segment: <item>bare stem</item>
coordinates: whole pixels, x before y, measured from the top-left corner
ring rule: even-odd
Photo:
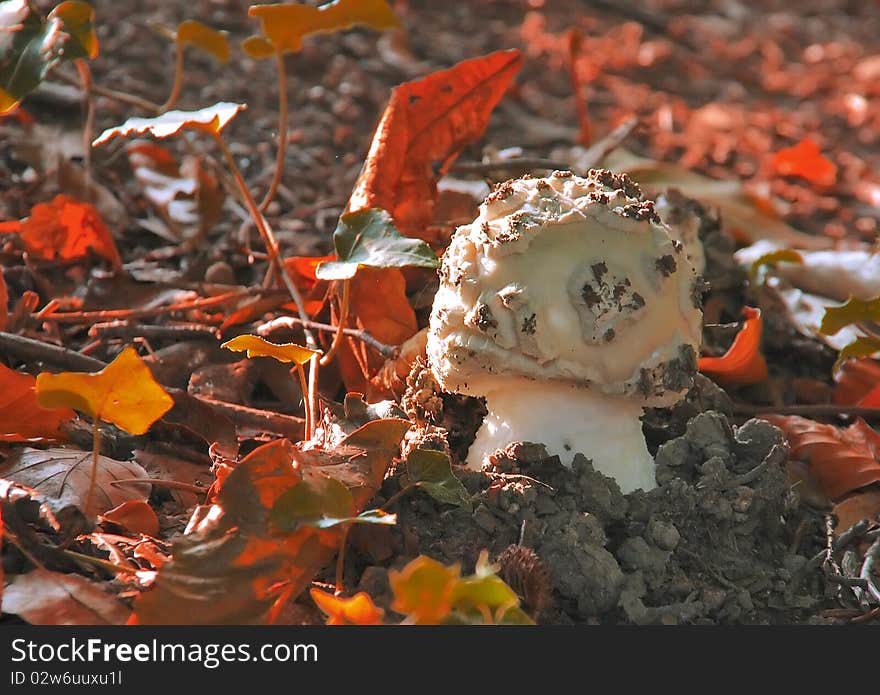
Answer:
[[[301,319],[308,320],[301,294],[290,276],[280,256],[279,246],[269,225],[251,194],[243,177],[234,160],[232,154],[220,134],[212,131],[214,138],[221,150],[244,202],[266,246],[270,262],[274,265],[285,286],[296,304],[298,313]],[[312,349],[319,350],[313,333],[304,326],[303,328],[308,346]]]
[[[95,111],[92,96],[92,75],[86,59],[78,59],[74,61],[78,72],[84,94],[85,119],[83,130],[85,179],[86,183],[85,189],[90,199],[92,196],[92,177],[91,156],[92,148],[91,144],[93,137]]]
[[[99,421],[97,415],[93,415],[93,450],[92,465],[90,475],[90,481],[84,510],[84,513],[87,518],[91,516],[98,464],[100,442]]]
[[[153,102],[128,93],[111,89],[100,85],[90,84],[90,90],[92,94],[107,98],[139,108],[150,113],[160,113],[161,106]],[[83,85],[76,78],[59,71],[52,73],[65,83],[80,87]]]
[[[348,534],[351,524],[346,522],[343,526],[337,558],[335,580],[335,594],[338,595],[342,593],[344,588],[343,582],[344,574],[344,561]]]
[[[299,382],[302,396],[304,411],[306,426],[306,438],[309,439],[314,429],[314,423],[309,394],[309,390],[304,369],[302,364],[297,364],[294,370],[296,372]]]
[[[317,405],[317,394],[318,372],[320,364],[320,360],[319,355],[314,355],[310,361],[310,367],[308,389],[308,412],[311,413],[309,427],[306,433],[306,440],[310,440],[314,434],[314,430],[320,417]]]
[[[333,339],[331,346],[327,353],[322,357],[320,362],[321,366],[326,366],[330,362],[337,351],[344,333],[344,328],[348,319],[350,304],[350,290],[351,278],[343,280],[342,294],[340,304],[338,322],[338,327]]]
[[[165,103],[159,109],[159,113],[164,113],[174,107],[181,93],[183,81],[183,68],[184,48],[182,43],[176,42],[176,49],[175,66],[174,79],[171,91]]]
[[[278,128],[276,161],[272,179],[269,187],[259,207],[261,211],[265,211],[275,196],[282,177],[286,152],[288,107],[286,71],[283,53],[277,50],[276,55],[276,64],[278,79],[278,111],[279,117]]]

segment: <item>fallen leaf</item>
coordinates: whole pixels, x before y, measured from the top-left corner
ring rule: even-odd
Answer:
[[[129,500],[101,514],[101,520],[113,523],[132,533],[155,537],[159,535],[159,520],[153,508],[146,502],[142,500]]]
[[[76,417],[75,412],[69,408],[45,409],[38,405],[36,391],[36,379],[31,375],[18,372],[0,364],[0,441],[29,441],[43,439],[62,441],[68,439],[62,430],[62,425]]]
[[[400,571],[392,569],[387,574],[395,598],[391,606],[392,610],[410,616],[415,624],[429,625],[442,623],[452,610],[454,593],[460,580],[460,566],[456,564],[448,567],[426,556],[419,556]]]
[[[2,269],[0,269],[0,331],[5,331],[8,320],[8,292]]]
[[[136,461],[145,468],[150,477],[167,481],[180,482],[189,485],[201,486],[205,492],[201,494],[171,487],[167,488],[173,499],[184,509],[190,509],[197,504],[203,502],[209,489],[216,479],[207,464],[199,464],[176,457],[139,450],[134,450],[134,456]]]
[[[110,422],[131,434],[144,434],[152,424],[174,406],[174,401],[154,379],[151,372],[138,355],[135,349],[129,346],[124,349],[112,362],[98,373],[63,372],[58,374],[42,373],[37,377],[36,384],[38,403],[47,408],[67,407],[83,411],[93,419],[99,418]]]
[[[833,513],[837,519],[836,531],[838,534],[848,529],[854,524],[863,519],[869,519],[880,522],[880,488],[874,485],[860,490],[853,494],[846,497],[834,506]]]
[[[342,215],[333,236],[337,260],[325,261],[318,265],[315,272],[316,278],[323,280],[344,280],[353,278],[361,267],[380,268],[422,267],[439,268],[439,259],[427,244],[422,241],[405,237],[398,232],[390,216],[384,209],[366,209]]]
[[[163,421],[183,428],[201,438],[209,445],[213,445],[220,454],[228,458],[237,458],[239,448],[236,427],[232,420],[184,390],[173,391],[174,406],[161,417]]]
[[[796,416],[767,415],[761,417],[780,428],[787,436],[790,447],[789,458],[803,463],[811,480],[830,500],[835,501],[855,490],[880,481],[880,436],[862,420],[858,419],[846,429]]]
[[[90,250],[110,261],[114,268],[121,268],[122,262],[111,234],[92,205],[74,200],[60,193],[51,202],[37,204],[31,210],[31,215],[23,220],[0,223],[0,233],[18,233],[28,253],[43,260],[76,260],[87,256]]]
[[[216,30],[198,21],[189,19],[184,21],[179,24],[175,33],[175,40],[180,45],[194,46],[224,64],[229,61],[230,51],[227,32]]]
[[[836,371],[848,360],[855,358],[860,358],[869,357],[880,352],[880,338],[870,337],[858,337],[852,342],[843,347],[840,351],[837,359],[832,369]]]
[[[314,355],[321,354],[314,350],[291,343],[278,344],[267,341],[258,336],[250,335],[240,335],[222,344],[221,347],[236,352],[246,352],[248,358],[261,357],[270,357],[284,363],[294,363],[298,365],[305,365]]]
[[[195,111],[173,110],[153,118],[130,118],[121,125],[107,129],[93,141],[92,146],[99,146],[118,136],[148,133],[160,139],[175,135],[185,129],[195,129],[218,135],[231,120],[246,108],[245,104],[220,102],[211,106]]]
[[[173,544],[173,559],[161,569],[152,588],[137,599],[132,624],[234,624],[264,621],[271,604],[282,595],[291,601],[308,586],[317,571],[332,559],[342,538],[341,527],[319,528],[315,508],[324,516],[323,502],[306,510],[285,508],[283,516],[278,510],[289,490],[303,484],[320,489],[320,477],[345,486],[356,510],[363,508],[376,492],[410,422],[404,420],[387,419],[368,422],[331,449],[308,448],[281,439],[258,448],[239,463],[223,481],[213,505],[197,508],[187,533]],[[331,505],[341,498],[338,485],[329,484]],[[320,493],[303,501],[309,506],[322,497]],[[297,515],[304,521],[294,523]]]
[[[408,455],[406,465],[406,473],[400,482],[403,488],[412,486],[420,488],[439,502],[456,505],[467,509],[471,508],[470,496],[461,481],[453,474],[449,457],[445,452],[425,449],[414,449]]]
[[[880,320],[880,297],[866,301],[850,296],[846,303],[840,306],[827,308],[820,329],[826,335],[833,335],[846,326],[853,324]]]
[[[746,318],[744,326],[737,335],[728,351],[722,357],[701,357],[698,361],[698,370],[724,385],[748,385],[758,383],[765,380],[768,374],[767,366],[760,349],[762,330],[761,310],[750,307],[743,307],[743,313]]]
[[[314,602],[327,616],[326,625],[381,625],[384,614],[384,610],[376,606],[368,594],[364,592],[360,592],[349,598],[344,598],[316,589],[311,589],[310,594]]]
[[[31,625],[120,625],[125,623],[130,613],[129,608],[97,583],[78,575],[55,572],[37,568],[27,573],[14,576],[4,590],[2,612],[16,615]]]
[[[870,359],[858,359],[845,362],[834,376],[837,385],[834,392],[833,403],[843,405],[857,405],[876,387],[880,384],[880,362]]]
[[[837,166],[821,154],[820,148],[813,140],[806,138],[795,145],[778,151],[770,160],[770,167],[776,173],[783,176],[798,176],[812,183],[823,186],[832,186],[837,180]]]
[[[0,476],[36,490],[45,500],[57,518],[73,508],[83,510],[87,500],[91,479],[92,453],[66,448],[37,449],[26,447],[12,453],[0,467]],[[99,454],[95,481],[94,512],[102,513],[129,500],[145,500],[150,496],[151,487],[150,483],[135,483],[120,485],[111,485],[113,481],[148,477],[146,471],[136,462],[115,460]]]
[[[94,11],[89,3],[69,1],[60,3],[44,20],[28,0],[6,0],[0,10],[0,34],[3,38],[3,52],[0,58],[0,113],[11,111],[21,99],[37,88],[51,68],[61,62],[73,60],[98,57],[98,43],[93,26]]]
[[[263,34],[278,52],[298,52],[302,47],[302,42],[305,37],[317,34],[336,32],[356,26],[365,26],[381,31],[399,26],[399,22],[385,0],[337,0],[319,7],[300,4],[276,4],[254,5],[249,8],[248,14],[259,19],[262,24]]]
[[[428,227],[433,218],[433,209],[437,194],[437,180],[448,171],[462,149],[483,134],[492,110],[505,93],[523,61],[520,51],[508,50],[461,62],[450,69],[433,73],[422,79],[405,83],[395,88],[374,135],[370,150],[347,207],[347,213],[376,207],[387,210],[402,233],[429,241],[431,237]]]

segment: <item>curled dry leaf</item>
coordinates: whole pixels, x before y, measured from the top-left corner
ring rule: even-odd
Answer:
[[[384,614],[384,610],[375,606],[370,596],[364,592],[360,592],[349,598],[344,598],[316,589],[311,589],[310,594],[314,602],[327,616],[326,625],[374,625],[381,624]]]
[[[11,454],[0,468],[0,476],[36,490],[43,498],[56,516],[72,508],[83,510],[87,501],[91,479],[92,453],[68,448],[37,449],[26,447]],[[147,500],[151,490],[150,483],[132,483],[117,486],[110,484],[114,481],[148,477],[146,472],[137,462],[116,460],[105,456],[99,456],[95,482],[94,511],[102,513],[119,505],[128,500]]]
[[[376,207],[387,210],[402,233],[431,241],[428,226],[433,218],[433,209],[437,194],[437,179],[448,171],[463,148],[480,137],[486,128],[490,114],[507,90],[522,63],[522,56],[518,50],[508,50],[461,62],[450,69],[433,73],[421,79],[405,83],[395,88],[373,138],[370,150],[348,205],[348,213]]]
[[[111,233],[103,223],[97,210],[91,205],[59,194],[51,202],[37,204],[31,210],[31,215],[23,220],[0,223],[0,233],[18,233],[28,253],[43,260],[75,260],[86,257],[90,250],[110,261],[115,269],[121,268],[122,262]]]
[[[722,357],[701,357],[698,361],[698,370],[724,385],[737,386],[759,383],[767,378],[768,373],[766,361],[760,351],[762,328],[761,312],[758,308],[744,307],[742,312],[746,318],[744,326],[735,338],[733,344]]]
[[[761,417],[780,428],[787,436],[790,447],[790,459],[803,463],[809,480],[830,500],[835,501],[855,490],[880,481],[880,435],[859,418],[849,427],[841,428],[796,416],[767,415]]]
[[[142,500],[129,500],[101,514],[101,520],[115,524],[132,533],[155,537],[159,532],[159,520],[153,508],[146,502]]]
[[[19,616],[23,620],[34,625],[120,625],[125,623],[130,613],[129,608],[96,583],[76,574],[66,574],[38,568],[27,573],[15,576],[9,583],[4,591],[2,608],[3,612]]]
[[[31,375],[18,372],[0,364],[0,441],[31,441],[45,439],[63,441],[68,439],[62,430],[62,425],[77,416],[71,408],[44,409],[38,405],[36,391],[36,379]]]
[[[864,405],[864,401],[870,393],[880,386],[880,363],[872,359],[856,359],[845,362],[834,376],[837,385],[834,392],[833,402],[842,405]],[[865,407],[876,407],[880,402],[880,397],[873,404]]]
[[[150,371],[130,345],[101,371],[96,373],[63,372],[58,374],[42,373],[37,377],[36,386],[38,401],[41,406],[49,408],[67,407],[81,410],[94,419],[99,418],[110,422],[131,434],[144,434],[152,424],[175,405],[173,399],[155,380]]]
[[[160,139],[175,135],[185,129],[193,129],[205,131],[214,134],[219,134],[228,123],[239,113],[246,108],[245,104],[220,102],[209,107],[194,111],[173,110],[153,118],[130,118],[121,125],[107,129],[92,142],[93,146],[98,146],[107,142],[115,137],[147,133]]]

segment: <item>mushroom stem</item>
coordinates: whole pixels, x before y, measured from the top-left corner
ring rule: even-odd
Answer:
[[[509,377],[486,393],[488,412],[467,457],[467,466],[478,470],[496,449],[503,448],[515,441],[543,443],[550,455],[557,455],[564,466],[571,467],[575,453],[581,453],[592,462],[596,470],[615,479],[625,494],[639,488],[647,491],[656,487],[654,461],[647,449],[641,426],[642,405],[633,399],[608,397],[585,388],[560,382],[539,382],[523,378]]]

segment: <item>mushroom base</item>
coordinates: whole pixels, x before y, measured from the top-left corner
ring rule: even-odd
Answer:
[[[595,394],[586,389],[559,383],[538,382],[525,379],[507,378],[503,387],[486,394],[488,413],[468,453],[466,464],[476,470],[488,463],[490,455],[516,441],[544,444],[549,454],[559,456],[562,465],[571,467],[575,453],[581,453],[592,462],[595,469],[616,480],[624,495],[638,488],[649,490],[656,486],[654,461],[647,449],[641,426],[642,405],[629,399],[613,398]]]

